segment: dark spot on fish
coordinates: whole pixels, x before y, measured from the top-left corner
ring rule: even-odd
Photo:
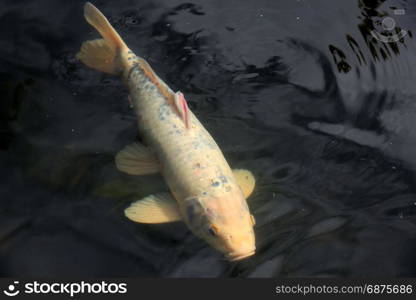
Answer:
[[[207,194],[207,192],[203,192],[202,195],[206,196]]]
[[[177,134],[181,134],[183,132],[180,130],[176,130],[176,132]]]
[[[219,177],[221,178],[220,179],[222,183],[227,183],[228,182],[227,178],[223,175]]]
[[[195,166],[197,168],[201,168],[201,164],[200,163],[196,163]]]
[[[229,186],[226,186],[226,189],[225,187],[226,192],[232,191],[230,190],[233,189]]]
[[[212,184],[212,186],[216,187],[220,186],[220,182],[218,181],[214,181]]]
[[[193,228],[197,229],[204,224],[203,219],[204,214],[204,210],[199,201],[197,197],[194,197],[186,199],[186,215],[188,220],[190,224],[192,224]]]

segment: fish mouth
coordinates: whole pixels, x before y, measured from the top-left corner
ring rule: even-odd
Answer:
[[[252,250],[248,252],[233,252],[226,254],[226,258],[231,261],[236,261],[244,259],[255,254],[255,249]]]

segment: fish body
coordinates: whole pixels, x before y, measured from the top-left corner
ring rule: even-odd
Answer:
[[[150,196],[135,202],[125,211],[126,216],[134,221],[144,223],[156,223],[183,220],[195,235],[203,239],[218,250],[226,254],[227,259],[238,260],[255,254],[254,218],[249,211],[246,198],[254,189],[254,179],[249,171],[241,170],[231,170],[218,145],[188,107],[185,99],[182,93],[172,91],[155,73],[144,59],[135,55],[125,44],[103,15],[91,3],[86,3],[84,13],[86,20],[99,31],[103,39],[85,42],[77,56],[82,61],[90,67],[109,73],[121,75],[129,90],[131,103],[137,116],[140,134],[147,146],[136,143],[125,148],[116,157],[116,164],[120,170],[133,175],[142,175],[159,172],[163,175],[171,193],[162,193]]]

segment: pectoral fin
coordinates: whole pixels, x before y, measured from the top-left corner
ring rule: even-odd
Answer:
[[[241,189],[242,190],[245,197],[247,198],[250,196],[254,189],[255,185],[255,179],[253,175],[250,171],[242,169],[235,169],[234,171],[233,169],[234,176]]]
[[[138,143],[134,143],[127,146],[123,149],[117,154],[115,159],[116,165],[119,170],[132,175],[142,175],[158,173],[160,170],[160,165],[155,154],[151,152],[148,148]]]
[[[125,216],[131,220],[140,223],[162,223],[178,221],[182,220],[176,200],[168,193],[158,193],[160,194],[151,195],[141,200],[139,200],[131,204],[125,211]]]

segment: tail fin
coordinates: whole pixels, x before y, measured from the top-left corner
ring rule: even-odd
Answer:
[[[75,56],[88,66],[103,72],[114,74],[120,74],[122,71],[122,65],[120,59],[121,50],[127,49],[127,47],[122,39],[103,14],[93,5],[89,2],[87,2],[84,7],[84,16],[88,23],[92,25],[101,35],[104,39],[98,39],[84,42],[79,53]]]

